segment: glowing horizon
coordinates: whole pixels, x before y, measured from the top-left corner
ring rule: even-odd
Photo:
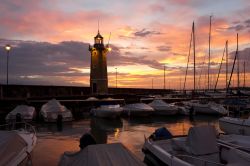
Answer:
[[[73,2],[65,1],[33,1],[27,4],[24,0],[18,1],[4,1],[0,7],[2,13],[0,20],[2,24],[0,44],[3,48],[7,44],[11,44],[13,48],[10,53],[10,84],[41,84],[89,86],[89,59],[88,44],[93,44],[93,39],[97,32],[97,23],[100,19],[100,32],[106,45],[111,31],[110,44],[112,50],[108,55],[108,67],[109,87],[116,87],[115,75],[117,67],[118,77],[118,87],[152,88],[152,78],[153,80],[153,88],[163,89],[164,85],[163,76],[163,66],[166,65],[166,88],[181,89],[185,75],[190,36],[193,21],[195,21],[197,77],[197,87],[203,88],[207,87],[207,71],[209,18],[212,14],[211,53],[211,71],[210,79],[211,87],[214,86],[226,40],[229,40],[229,47],[230,59],[229,72],[231,72],[233,56],[236,49],[236,34],[239,33],[239,41],[241,81],[241,87],[243,83],[243,62],[246,62],[246,86],[250,86],[250,69],[249,65],[250,45],[250,21],[248,17],[250,13],[250,3],[246,0],[227,0],[217,1],[213,0],[208,2],[195,0],[190,1],[184,0],[177,0],[133,1],[119,2],[111,0],[110,2],[86,1],[77,0]],[[0,61],[0,82],[5,83],[5,68],[6,63],[5,50],[1,49]],[[192,68],[193,58],[191,55],[187,80],[187,89],[193,88]],[[218,84],[218,88],[223,88],[225,84],[225,60]],[[226,6],[227,10],[222,10]]]

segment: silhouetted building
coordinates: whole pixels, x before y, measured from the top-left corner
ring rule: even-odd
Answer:
[[[107,67],[107,53],[109,49],[107,45],[107,47],[105,47],[103,42],[103,38],[100,34],[98,29],[98,33],[94,38],[94,42],[95,40],[94,46],[89,46],[89,50],[91,53],[91,65],[90,70],[91,68],[90,75],[90,86],[92,94],[107,94],[108,92],[108,86]]]

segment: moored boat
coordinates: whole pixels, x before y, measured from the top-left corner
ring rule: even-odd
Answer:
[[[114,105],[102,105],[99,107],[91,109],[91,114],[92,114],[97,117],[106,118],[115,118],[119,117],[123,110],[121,106],[118,104]]]
[[[5,118],[6,122],[15,121],[16,121],[16,117],[19,115],[21,116],[20,119],[28,122],[33,120],[34,118],[35,120],[36,113],[35,108],[32,106],[23,105],[19,105],[14,108],[16,109],[14,109],[10,112],[9,112]]]
[[[219,119],[219,123],[220,129],[224,132],[228,134],[237,134],[246,135],[250,136],[250,118],[246,119],[236,118],[226,117],[224,117]]]
[[[73,119],[73,117],[71,111],[64,106],[60,104],[60,102],[55,99],[52,99],[42,106],[40,113],[40,114],[45,122],[56,122],[56,121],[60,116],[62,119],[62,121],[72,121]]]
[[[129,116],[147,116],[151,114],[155,111],[153,108],[146,104],[142,103],[135,103],[133,104],[128,104],[123,107],[123,113]]]
[[[23,122],[19,122],[19,123],[0,125],[1,130],[0,131],[0,144],[1,148],[0,153],[0,165],[13,166],[15,166],[21,164],[21,163],[26,164],[31,162],[31,157],[30,153],[31,153],[36,144],[37,139],[36,134],[34,127],[27,123]]]
[[[170,135],[170,138],[160,139],[154,138],[154,135],[145,140],[143,148],[143,152],[145,153],[145,157],[152,163],[156,163],[162,165],[168,165],[187,166],[196,165],[194,166],[207,165],[217,166],[226,165],[242,165],[246,166],[250,164],[249,158],[250,156],[249,152],[239,149],[235,146],[233,146],[217,141],[215,128],[211,126],[200,126],[196,127],[192,127],[190,128],[187,136],[175,137]]]
[[[150,103],[148,105],[152,107],[155,111],[154,110],[154,114],[159,115],[173,115],[177,114],[178,110],[178,107],[174,105],[170,104],[167,103],[160,99],[156,99],[154,100]]]
[[[171,103],[178,107],[178,114],[183,115],[195,115],[195,114],[194,110],[191,110],[191,106],[190,106],[186,104],[183,103],[185,102],[174,102],[176,103]]]
[[[220,104],[214,103],[216,102],[208,101],[210,102],[204,101],[195,101],[190,103],[191,107],[193,107],[194,111],[198,114],[200,113],[200,114],[217,115],[226,115],[228,114],[228,110],[227,110]]]
[[[83,149],[77,152],[71,153],[73,152],[64,152],[64,153],[61,157],[58,165],[61,166],[68,166],[72,165],[77,166],[83,166],[81,165],[88,166],[133,166],[143,166],[144,164],[143,162],[138,159],[125,147],[120,143],[114,143],[110,144],[103,144],[89,145],[87,146]]]

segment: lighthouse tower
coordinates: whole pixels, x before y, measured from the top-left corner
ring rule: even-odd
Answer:
[[[107,67],[107,53],[109,50],[108,44],[105,48],[103,41],[103,38],[99,32],[99,28],[97,34],[94,38],[94,44],[93,46],[89,46],[89,50],[91,53],[91,57],[90,76],[90,86],[92,94],[107,94],[108,92],[108,86]]]

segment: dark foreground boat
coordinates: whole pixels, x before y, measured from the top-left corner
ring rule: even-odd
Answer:
[[[145,164],[144,163],[135,157],[124,145],[120,143],[104,144],[95,144],[95,141],[90,134],[86,134],[81,137],[80,142],[80,146],[81,150],[77,152],[64,152],[64,153],[61,157],[59,162],[59,166],[70,166],[74,165],[75,166],[142,166]]]
[[[154,135],[146,139],[143,147],[143,151],[145,154],[145,160],[150,161],[151,164],[156,165],[163,165],[186,166],[204,166],[202,165],[211,166],[220,166],[224,165],[231,166],[241,165],[242,166],[246,166],[250,165],[250,155],[248,149],[241,149],[236,145],[230,144],[226,144],[216,138],[216,129],[212,126],[199,126],[197,127],[191,127],[189,131],[187,136],[177,137],[173,137],[167,133],[168,134],[160,134],[164,136],[169,135],[163,139],[157,139]]]

